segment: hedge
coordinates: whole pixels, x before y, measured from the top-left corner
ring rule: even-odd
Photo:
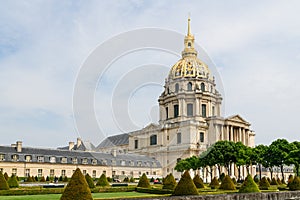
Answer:
[[[149,189],[151,188],[144,188],[138,187],[137,186],[136,191],[142,193],[158,194],[172,194],[173,192],[173,190],[165,189],[161,189],[153,188]]]

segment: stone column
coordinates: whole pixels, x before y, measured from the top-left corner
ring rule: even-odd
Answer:
[[[227,124],[226,129],[226,138],[229,142],[229,126]]]
[[[231,137],[231,141],[234,141],[234,137],[233,139],[234,136],[233,131],[233,126],[231,126],[230,133]]]
[[[237,141],[242,142],[242,136],[241,127],[239,127],[239,140]]]
[[[180,117],[183,116],[183,99],[178,99],[178,105],[179,107],[178,111],[179,113],[178,114]]]
[[[200,107],[199,100],[200,99],[196,98],[195,103],[195,115],[198,116],[200,115]]]
[[[220,140],[224,140],[224,126],[222,125],[220,125],[221,129],[221,136]]]
[[[246,132],[244,128],[243,130],[243,134],[242,132],[243,138],[243,144],[246,145]]]

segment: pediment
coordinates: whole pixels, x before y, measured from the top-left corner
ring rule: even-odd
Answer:
[[[227,120],[236,122],[249,124],[249,122],[248,122],[239,115],[235,115],[231,116],[225,119]]]
[[[157,129],[158,127],[159,126],[153,123],[150,123],[150,124],[146,126],[146,127],[142,129],[144,131]]]

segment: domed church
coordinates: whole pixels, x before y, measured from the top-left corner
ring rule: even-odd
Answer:
[[[248,146],[254,147],[255,134],[250,128],[250,123],[237,114],[226,118],[222,117],[221,113],[222,97],[216,88],[215,80],[210,71],[209,66],[197,57],[197,51],[194,46],[195,39],[191,32],[190,19],[188,19],[188,29],[187,34],[184,39],[184,48],[182,52],[182,58],[171,68],[165,83],[164,90],[158,99],[160,111],[159,124],[151,124],[140,130],[109,137],[102,141],[97,148],[101,151],[108,152],[115,150],[130,153],[140,154],[156,158],[161,164],[163,177],[169,173],[173,173],[175,177],[180,177],[180,173],[176,172],[174,168],[177,162],[183,159],[193,156],[198,156],[211,145],[220,140],[239,141]],[[199,174],[204,178],[210,178],[203,169]],[[237,170],[232,170],[232,176],[237,175]],[[242,174],[246,175],[246,169],[243,169]]]

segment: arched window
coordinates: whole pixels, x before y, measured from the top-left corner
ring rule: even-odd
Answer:
[[[200,132],[200,142],[202,142],[203,144],[204,140],[204,133],[202,132]]]
[[[187,86],[187,90],[190,91],[192,91],[192,83],[190,81]]]
[[[205,90],[205,84],[203,83],[201,83],[200,88],[201,86],[201,91],[204,92]]]
[[[179,84],[177,82],[175,85],[175,92],[177,93],[179,90]]]
[[[157,135],[151,135],[150,138],[150,145],[156,145],[157,143]]]

